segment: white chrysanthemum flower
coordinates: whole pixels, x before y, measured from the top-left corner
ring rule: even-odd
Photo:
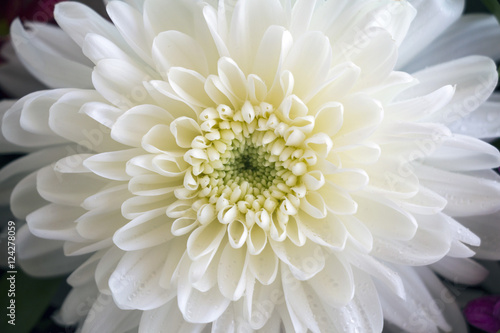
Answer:
[[[73,272],[67,281],[74,287],[64,304],[58,319],[67,324],[80,323],[82,332],[202,332],[280,332],[381,332],[384,320],[398,331],[433,332],[465,329],[454,304],[433,272],[461,283],[478,283],[486,271],[468,257],[498,259],[500,184],[492,168],[500,165],[500,153],[480,139],[499,135],[498,102],[485,102],[497,84],[496,63],[484,56],[463,57],[470,51],[500,59],[500,30],[484,29],[496,25],[492,17],[472,16],[459,19],[464,1],[434,1],[250,0],[228,1],[131,0],[109,2],[107,8],[112,24],[81,4],[68,2],[57,5],[55,17],[62,30],[36,25],[25,31],[19,21],[12,25],[13,42],[22,62],[42,82],[55,89],[32,93],[16,102],[3,117],[2,134],[9,143],[33,152],[2,170],[2,181],[12,184],[11,207],[15,216],[28,222],[19,232],[22,264],[27,272],[44,275]]]

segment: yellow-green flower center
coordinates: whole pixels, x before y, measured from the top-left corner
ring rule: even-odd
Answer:
[[[304,150],[303,145],[287,143],[283,134],[289,132],[290,126],[280,119],[271,105],[264,103],[256,106],[246,102],[241,109],[235,111],[225,105],[206,109],[199,115],[199,122],[202,134],[193,140],[192,148],[187,154],[187,160],[192,166],[192,176],[198,184],[198,197],[213,205],[216,213],[227,210],[228,206],[233,207],[244,217],[249,211],[252,215],[265,210],[270,216],[279,206],[283,212],[295,212],[306,190],[300,178],[308,171],[311,154]]]

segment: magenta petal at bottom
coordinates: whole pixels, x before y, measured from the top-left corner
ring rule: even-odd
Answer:
[[[500,294],[495,296],[487,296],[476,299],[468,303],[464,311],[465,316],[467,320],[470,324],[487,332],[492,333],[497,333],[500,329]]]

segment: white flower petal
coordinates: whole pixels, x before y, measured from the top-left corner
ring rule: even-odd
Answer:
[[[248,237],[246,241],[249,254],[254,255],[258,255],[263,251],[267,244],[267,235],[265,231],[261,227],[256,224],[254,224],[250,229],[248,233]]]
[[[339,250],[344,248],[347,237],[347,232],[344,226],[335,215],[330,213],[324,219],[317,219],[300,211],[299,212],[297,217],[299,221],[299,228],[309,240],[332,249]]]
[[[46,148],[19,158],[5,166],[0,171],[0,205],[8,205],[12,191],[21,180],[34,171],[51,163],[67,155],[69,146],[54,146],[56,147]]]
[[[146,333],[150,332],[165,333],[171,332],[186,333],[200,333],[206,325],[200,324],[193,324],[185,321],[177,306],[175,299],[156,309],[142,312],[141,321],[139,327],[139,333]]]
[[[470,230],[480,238],[480,246],[476,243],[474,247],[470,247],[476,253],[476,257],[480,259],[495,260],[500,257],[500,244],[497,239],[497,235],[500,233],[499,213],[489,215],[459,218],[460,223]]]
[[[234,4],[234,9],[231,21],[229,23],[228,44],[230,52],[244,71],[248,71],[252,66],[255,53],[263,36],[268,28],[273,25],[279,25],[285,21],[282,5],[276,0],[261,0],[253,1],[243,0]]]
[[[447,200],[447,205],[443,211],[451,216],[463,216],[484,215],[493,213],[499,210],[498,204],[500,197],[500,185],[498,182],[485,179],[472,177],[464,174],[450,172],[429,167],[420,166],[417,172],[422,184]]]
[[[370,197],[357,197],[353,197],[358,204],[358,209],[355,217],[357,218],[367,226],[374,235],[388,239],[408,240],[412,239],[417,231],[418,225],[413,216],[389,201],[385,201]]]
[[[309,280],[307,282],[322,300],[328,305],[335,307],[343,306],[350,302],[354,296],[355,291],[354,286],[354,280],[352,271],[350,265],[338,259],[340,258],[334,255],[330,255],[325,264],[325,268],[320,272]]]
[[[334,146],[333,152],[337,154],[342,161],[347,163],[372,164],[378,160],[381,154],[381,149],[377,144],[370,142],[365,142],[359,144],[347,145],[343,147],[336,149]]]
[[[129,182],[129,191],[135,195],[142,196],[156,196],[160,195],[167,194],[182,186],[182,177],[173,178],[155,174],[144,174],[142,175],[134,176]]]
[[[339,217],[345,228],[347,232],[347,239],[351,242],[363,252],[368,252],[372,250],[373,246],[373,236],[369,228],[363,223],[358,219],[351,215],[345,215]]]
[[[336,134],[340,129],[343,123],[343,108],[342,104],[335,102],[330,102],[322,105],[315,116],[315,131],[326,133],[330,137]]]
[[[166,252],[167,256],[161,271],[159,285],[163,288],[168,290],[172,290],[177,288],[178,276],[179,271],[182,261],[183,256],[187,256],[186,249],[186,243],[187,237],[181,237],[183,236],[174,238],[166,244],[167,247]],[[184,276],[185,279],[189,279],[189,276]]]
[[[317,1],[311,1],[297,0],[293,6],[291,17],[290,31],[294,36],[298,36],[302,33],[308,30],[314,11],[315,6]]]
[[[213,322],[209,331],[207,329],[206,333],[227,333],[235,331],[235,326],[237,325],[236,321],[234,317],[234,306],[229,305],[223,314]]]
[[[140,105],[130,109],[118,118],[111,129],[111,137],[115,140],[127,145],[138,147],[140,147],[143,138],[146,133],[157,124],[169,124],[173,119],[171,115],[166,111],[159,107],[151,105]]]
[[[218,286],[221,293],[223,295],[230,300],[235,301],[241,298],[245,290],[246,282],[246,270],[248,266],[248,261],[246,248],[235,249],[230,244],[226,244],[219,263],[217,275]]]
[[[283,64],[284,58],[292,44],[292,35],[282,27],[274,25],[267,29],[262,38],[256,52],[252,73],[254,73],[263,80],[269,88],[272,87],[279,78],[279,74]]]
[[[64,254],[67,256],[79,256],[87,254],[91,254],[98,251],[108,248],[112,245],[112,238],[108,238],[103,240],[93,240],[87,241],[81,242],[83,241],[76,242],[66,241],[63,246]]]
[[[412,331],[424,330],[426,332],[439,332],[438,327],[446,331],[451,330],[443,316],[438,305],[443,296],[432,295],[422,280],[413,268],[399,267],[398,272],[402,278],[405,284],[405,289],[408,295],[405,299],[401,299],[381,285],[376,284],[381,303],[384,310],[384,318],[400,327],[404,327],[405,330]],[[426,304],[422,308],[417,304]],[[408,303],[407,299],[414,300]],[[439,283],[438,287],[443,285]]]
[[[113,236],[113,243],[125,251],[133,251],[148,248],[168,242],[173,236],[170,231],[171,227],[170,225],[171,219],[166,216],[164,211],[153,211],[139,216],[117,230]]]
[[[488,270],[479,264],[472,260],[467,258],[454,258],[446,257],[429,266],[433,270],[440,275],[455,283],[470,285],[476,285],[482,282],[488,274]]]
[[[202,75],[192,70],[179,67],[171,67],[167,74],[169,82],[176,94],[189,103],[199,107],[208,107],[212,105],[212,101],[204,89],[205,79]]]
[[[124,201],[121,207],[122,211],[122,215],[126,218],[133,219],[147,212],[154,210],[160,210],[167,211],[167,208],[177,201],[172,191],[168,193],[163,195],[153,196],[135,196],[128,199]]]
[[[52,204],[49,204],[29,214],[26,218],[30,230],[35,236],[47,239],[67,240],[74,241],[79,241],[82,237],[77,233],[75,222],[85,211],[79,207],[75,207]]]
[[[306,235],[303,231],[303,228],[300,227],[298,221],[295,217],[291,216],[290,217],[287,223],[286,230],[288,239],[290,239],[294,244],[298,246],[302,246],[306,241],[307,240]]]
[[[161,124],[159,124],[150,129],[147,134],[142,137],[142,147],[149,152],[154,153],[164,153],[172,157],[178,157],[184,155],[187,149],[182,148],[176,143],[176,139],[169,126]]]
[[[224,86],[237,100],[241,101],[245,101],[248,96],[247,92],[248,92],[247,80],[245,75],[235,62],[231,58],[223,57],[218,62],[218,75],[221,82]],[[242,107],[242,112],[246,108]]]
[[[68,3],[59,4],[55,7],[54,16],[59,26],[80,46],[84,45],[85,38],[88,33],[95,33],[101,35],[114,42],[122,45],[126,45],[121,38],[115,27],[108,21],[99,15],[93,10],[82,3],[74,2],[66,2]]]
[[[92,209],[100,210],[104,208],[104,210],[118,208],[120,208],[123,202],[132,196],[128,191],[126,184],[121,184],[107,188],[102,191],[96,193],[91,196],[87,197],[82,204],[82,207],[88,210],[94,210]]]
[[[144,85],[153,99],[157,102],[157,105],[161,105],[175,118],[182,116],[187,116],[191,118],[196,119],[199,112],[201,112],[198,107],[192,105],[178,96],[176,94],[169,83],[159,80],[153,80],[148,82],[144,82]]]
[[[76,229],[80,235],[90,240],[103,240],[112,237],[116,230],[126,224],[129,221],[123,217],[118,206],[114,209],[109,209],[92,210],[78,217],[75,222],[77,222]]]
[[[57,89],[53,90],[49,90],[40,94],[32,94],[33,97],[27,100],[22,107],[22,111],[20,113],[19,124],[24,131],[45,136],[55,136],[55,133],[50,128],[48,123],[49,121],[49,110],[57,101],[60,98],[74,89]]]
[[[453,0],[445,3],[438,0],[425,1],[421,0],[416,0],[411,3],[417,10],[417,14],[409,29],[405,40],[400,47],[400,53],[398,63],[399,68],[404,66],[414,59],[416,55],[437,38],[446,29],[458,19],[463,11],[465,2],[464,0]]]
[[[166,1],[154,0],[152,1],[147,1],[144,6],[145,25],[149,33],[155,36],[164,31],[174,30],[182,32],[191,36],[194,36],[194,29],[190,19],[193,20],[196,14],[199,14],[200,8],[192,2],[180,3],[170,0]]]
[[[127,61],[134,62],[134,59],[129,56],[126,52],[113,42],[107,38],[99,34],[93,33],[88,33],[85,37],[84,42],[82,46],[82,51],[85,55],[88,58],[95,64],[102,60],[107,59],[117,59]]]
[[[68,294],[65,299],[63,303],[59,312],[55,315],[54,320],[58,323],[66,325],[74,325],[78,322],[82,320],[87,315],[88,311],[82,311],[81,306],[83,304],[90,306],[92,301],[92,295],[97,295],[98,291],[94,283],[90,282],[85,285],[73,288]]]
[[[382,120],[384,114],[384,110],[381,103],[365,95],[352,95],[343,103],[344,107],[344,121],[342,127],[333,139],[334,149],[347,144],[352,145],[352,144],[361,143],[366,138],[373,133]]]
[[[189,256],[193,261],[208,253],[218,248],[226,232],[226,226],[223,224],[217,222],[213,222],[203,226],[198,227],[195,231],[191,233],[188,240],[187,249]]]
[[[219,247],[218,249],[208,253],[192,263],[189,272],[189,279],[193,286],[198,290],[202,292],[205,292],[213,288],[218,282],[218,270],[220,263],[221,257],[223,253],[224,247]]]
[[[368,184],[369,180],[369,176],[364,170],[360,169],[339,169],[331,173],[325,175],[325,178],[330,181],[335,185],[339,187],[348,191],[356,191],[361,189]]]
[[[267,286],[261,284],[254,279],[254,280],[248,282],[246,289],[246,301],[244,305],[243,314],[247,320],[250,327],[253,329],[259,330],[265,327],[273,326],[273,324],[268,322],[269,320],[276,321],[272,319],[276,303],[278,304],[280,295],[281,281],[280,279],[276,279],[273,283]],[[279,326],[279,319],[278,324]]]
[[[494,93],[491,99],[487,101],[480,106],[475,111],[464,117],[453,122],[448,126],[456,133],[484,139],[500,136],[500,119],[498,111],[500,106],[498,102],[498,94]]]
[[[246,226],[242,221],[236,220],[228,224],[227,231],[229,243],[233,248],[237,249],[242,247],[245,243],[247,239],[248,235],[248,230]]]
[[[418,191],[413,197],[406,199],[402,199],[399,204],[405,209],[411,213],[422,214],[422,215],[431,214],[435,214],[442,211],[447,205],[447,200],[433,191],[430,190],[422,186],[419,186]]]
[[[9,142],[19,146],[30,147],[41,147],[68,142],[64,138],[58,137],[51,132],[47,131],[42,120],[40,125],[38,119],[48,119],[49,108],[53,105],[48,101],[54,101],[62,93],[68,92],[66,90],[54,91],[49,92],[45,91],[33,93],[24,97],[12,105],[5,113],[2,120],[2,136]],[[37,121],[34,121],[34,117],[27,114],[21,124],[21,118],[23,115],[25,106],[29,106],[31,101],[35,101],[39,98],[45,99],[44,108],[40,107],[32,110],[36,110]],[[29,131],[29,124],[26,130],[21,125],[31,122],[36,122],[36,129],[38,133]],[[23,151],[21,147],[19,151]]]
[[[92,73],[92,82],[97,92],[103,96],[108,101],[119,108],[124,110],[142,104],[153,104],[153,100],[144,86],[144,82],[160,78],[158,75],[152,75],[136,65],[128,61],[117,59],[103,59],[98,62]]]
[[[11,33],[14,46],[20,59],[29,71],[39,80],[48,86],[54,88],[63,88],[67,87],[84,88],[88,88],[92,87],[91,79],[91,69],[87,64],[83,64],[70,58],[65,57],[57,50],[51,49],[47,42],[41,39],[35,33],[34,37],[27,31],[23,27],[19,20],[15,20],[11,27]],[[63,44],[73,42],[63,32],[57,29],[48,30],[44,31],[51,34],[54,40],[58,40]],[[73,75],[66,75],[69,71]]]
[[[370,37],[367,43],[360,46],[354,45],[347,54],[347,59],[361,68],[361,74],[356,88],[360,88],[374,85],[374,83],[387,78],[393,70],[397,60],[397,41],[395,41],[389,32],[384,29],[373,27],[370,30]]]
[[[500,57],[500,51],[493,46],[500,41],[500,33],[497,28],[498,23],[493,16],[481,14],[468,14],[461,17],[420,54],[404,67],[405,71],[411,72],[441,63],[467,56],[472,54],[477,55],[483,55],[496,60]],[[437,36],[435,31],[432,35]],[[479,33],[481,37],[478,38]]]
[[[67,279],[68,284],[75,288],[84,286],[90,283],[95,287],[95,271],[98,264],[101,259],[105,253],[104,251],[100,251],[93,254],[93,255],[74,271],[73,271]]]
[[[440,213],[440,217],[445,219],[450,229],[453,240],[459,241],[465,244],[473,246],[479,246],[481,243],[481,239],[474,233],[463,224],[448,216],[441,214]],[[474,217],[475,220],[481,217]]]
[[[340,323],[347,322],[356,323],[348,326],[348,332],[364,331],[369,332],[381,332],[384,324],[384,318],[378,294],[372,281],[366,273],[354,270],[354,276],[355,288],[358,292],[355,293],[353,300],[343,308],[337,309],[338,308],[332,309],[330,315],[333,322],[342,329],[346,326]]]
[[[406,300],[406,291],[402,279],[398,273],[371,256],[363,254],[349,254],[347,256],[351,264],[374,277],[384,285],[385,287],[390,289],[391,297],[397,298],[401,300]]]
[[[92,90],[75,90],[67,93],[58,100],[50,109],[50,113],[48,123],[51,129],[57,134],[62,137],[79,144],[82,150],[102,152],[103,151],[118,150],[124,146],[111,139],[108,128],[102,125],[85,115],[79,112],[82,106],[89,101],[103,101],[102,97],[96,92]]]
[[[99,262],[96,268],[95,273],[95,281],[100,292],[107,295],[111,295],[108,282],[110,277],[111,276],[122,257],[125,252],[121,250],[115,246],[111,246],[105,253]]]
[[[101,178],[92,174],[87,173],[83,174],[70,174],[60,173],[54,170],[50,165],[44,168],[39,170],[37,174],[37,189],[40,195],[45,199],[52,202],[61,204],[77,206],[81,204],[86,198],[102,189],[107,183]],[[76,187],[80,190],[77,192],[73,191]]]
[[[289,312],[292,317],[292,321],[294,325],[295,331],[301,331],[300,328],[303,325],[313,332],[317,333],[322,332],[330,332],[335,325],[331,320],[328,315],[329,308],[324,305],[319,296],[312,288],[310,285],[300,281],[294,280],[290,271],[284,264],[281,268],[282,272],[283,289],[285,296],[286,303]]]
[[[48,240],[35,237],[29,232],[27,224],[16,231],[16,239],[19,249],[19,254],[18,258],[20,267],[28,274],[40,277],[49,277],[57,275],[67,274],[73,271],[85,261],[89,257],[69,257],[64,255],[62,248],[63,242],[54,240]]]
[[[100,294],[91,308],[81,329],[81,333],[89,333],[97,331],[106,331],[120,333],[125,333],[137,327],[137,323],[141,315],[140,311],[124,311],[116,305],[114,303],[110,296]],[[109,320],[110,317],[115,319],[113,321]]]
[[[419,80],[419,84],[414,86],[403,93],[397,98],[410,98],[424,95],[432,92],[441,87],[451,84],[455,84],[455,92],[454,96],[448,105],[429,118],[445,124],[454,122],[466,116],[480,106],[490,95],[493,91],[497,83],[498,77],[496,70],[496,66],[492,60],[488,58],[479,56],[470,56],[431,67],[428,67],[412,75]]]
[[[190,263],[191,262],[187,255],[184,256],[180,263],[179,276],[177,295],[179,308],[183,315],[185,320],[189,322],[204,323],[212,322],[218,318],[226,309],[229,305],[231,301],[220,293],[219,289],[216,285],[208,291],[203,293],[192,287],[188,278]]]
[[[449,103],[453,97],[455,91],[454,87],[450,85],[446,85],[424,96],[419,96],[414,98],[393,103],[387,106],[385,115],[392,120],[399,120],[404,121],[421,119],[431,115],[438,111]]]
[[[380,238],[374,238],[373,255],[386,261],[402,265],[428,265],[444,257],[448,252],[450,248],[451,240],[446,222],[442,221],[439,217],[433,216],[418,216],[419,226],[412,239],[406,241],[392,240],[388,240]],[[422,224],[425,219],[430,227],[424,228]]]
[[[288,70],[291,72],[295,80],[294,93],[301,98],[306,98],[319,87],[310,84],[324,81],[331,65],[332,50],[329,42],[326,36],[319,32],[307,32],[298,38],[292,46],[283,64],[283,69]],[[306,67],[302,65],[306,63],[314,67]]]
[[[109,179],[122,181],[131,179],[125,170],[126,163],[133,157],[140,154],[142,150],[138,149],[130,149],[128,150],[118,151],[93,155],[85,160],[82,164],[94,173],[98,175]]]
[[[45,89],[45,85],[38,81],[33,79],[33,77],[20,61],[16,54],[11,39],[4,42],[0,53],[6,62],[0,67],[0,85],[5,93],[13,98],[19,98],[32,92]],[[5,103],[4,99],[1,103]]]
[[[157,65],[159,71],[163,77],[167,77],[168,70],[172,67],[181,67],[193,70],[206,77],[209,73],[207,60],[204,54],[204,51],[196,40],[190,36],[177,31],[170,30],[160,33],[154,40],[152,50],[152,55],[154,60]]]
[[[35,210],[44,206],[49,203],[44,199],[40,195],[37,190],[37,172],[33,172],[19,181],[12,191],[10,199],[10,208],[14,216],[20,219],[24,219],[27,215]]]
[[[445,139],[441,146],[428,157],[426,159],[426,164],[446,170],[453,171],[468,171],[494,168],[500,164],[500,154],[498,149],[478,139],[461,135],[454,135],[453,137]]]
[[[123,309],[135,309],[148,310],[153,309],[165,304],[175,296],[172,292],[164,289],[158,285],[160,278],[160,272],[166,257],[165,246],[158,246],[150,249],[128,252],[124,254],[111,276],[109,280],[109,285],[113,298],[118,306]]]
[[[203,6],[203,18],[207,24],[210,35],[206,37],[212,38],[215,48],[213,51],[213,55],[214,59],[224,56],[229,56],[229,52],[221,35],[226,37],[227,33],[227,25],[225,20],[224,13],[218,17],[217,12],[212,6]],[[219,1],[219,8],[224,8],[224,3]],[[220,17],[221,23],[217,22]]]
[[[317,192],[309,192],[300,202],[300,209],[305,213],[309,215],[314,218],[319,219],[325,218],[327,215],[327,206],[323,196]]]
[[[151,65],[153,64],[150,52],[151,52],[152,36],[148,35],[144,25],[144,21],[142,13],[128,4],[120,1],[111,1],[106,9],[114,25],[130,48],[137,54],[147,63]],[[127,52],[129,48],[122,48]]]
[[[279,265],[279,261],[268,241],[262,252],[256,255],[250,255],[249,260],[249,268],[252,273],[259,282],[265,285],[271,284],[276,278],[278,271]]]
[[[316,114],[318,110],[329,105],[335,106],[338,104],[335,101],[341,100],[345,95],[349,93],[359,78],[361,72],[360,68],[351,62],[346,62],[337,65],[330,69],[326,80],[309,99],[305,99],[308,107],[312,114]],[[342,110],[342,116],[343,114],[343,108]]]
[[[448,325],[443,324],[439,325],[441,329],[460,333],[465,333],[467,332],[465,320],[459,307],[456,302],[453,301],[455,298],[451,291],[448,290],[429,268],[420,267],[415,270],[425,284],[426,287],[430,292],[434,300],[442,299],[443,297],[450,301],[439,303],[444,304],[444,308],[439,312],[434,311],[435,316],[443,316]]]
[[[326,207],[330,213],[341,215],[352,214],[356,213],[358,206],[357,202],[345,191],[337,187],[336,185],[329,181],[327,181],[323,187],[318,190],[318,192],[321,196],[325,202]]]
[[[201,130],[197,122],[191,118],[187,117],[179,117],[174,120],[170,125],[171,132],[175,137],[177,143],[180,147],[185,148],[191,148],[191,143],[194,139],[196,137],[202,134]]]
[[[282,262],[282,263],[287,265],[294,276],[296,278],[303,281],[311,278],[323,269],[325,265],[325,255],[321,247],[312,241],[308,241],[300,248],[287,239],[281,242],[278,242],[270,239],[269,242],[276,255]]]

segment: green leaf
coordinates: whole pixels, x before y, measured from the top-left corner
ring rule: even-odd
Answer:
[[[9,33],[9,23],[4,19],[0,19],[0,36],[7,36]]]
[[[64,278],[59,278],[43,279],[33,278],[18,270],[16,274],[10,273],[6,273],[2,274],[0,282],[0,292],[2,295],[0,305],[1,310],[0,332],[6,333],[13,332],[20,333],[27,332],[31,332],[48,307],[54,295],[58,288],[64,280]],[[11,319],[7,316],[10,311],[8,308],[12,299],[15,301],[15,327],[7,322]],[[13,286],[15,296],[8,294]],[[8,280],[9,277],[14,277],[14,279]],[[10,284],[12,280],[15,284]]]
[[[487,8],[496,18],[499,23],[500,23],[500,3],[497,1],[499,0],[481,0],[482,2]]]

